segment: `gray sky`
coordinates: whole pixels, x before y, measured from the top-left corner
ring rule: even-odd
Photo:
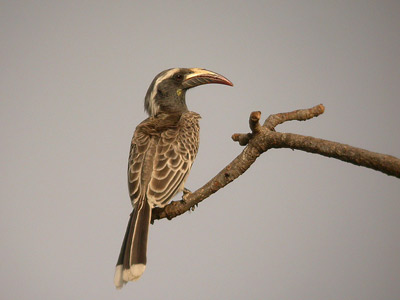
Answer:
[[[118,292],[113,285],[114,268],[131,208],[127,190],[126,171],[130,140],[135,126],[146,117],[143,111],[143,98],[150,83],[158,72],[171,67],[203,67],[223,74],[235,84],[234,88],[218,85],[201,86],[187,93],[188,108],[202,114],[200,151],[187,183],[189,189],[196,190],[241,152],[242,148],[229,138],[233,132],[248,132],[248,117],[251,111],[261,110],[265,119],[269,114],[325,104],[327,113],[311,121],[286,123],[277,130],[299,133],[346,143],[373,151],[400,156],[400,100],[400,5],[398,1],[171,1],[50,1],[0,1],[0,131],[1,137],[0,288],[3,299],[400,299],[400,181],[371,170],[299,151],[273,150],[262,155],[247,173],[200,205],[198,209],[171,221],[162,220],[151,226],[147,269],[140,281],[129,284]]]

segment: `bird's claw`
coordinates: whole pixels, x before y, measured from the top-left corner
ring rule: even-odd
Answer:
[[[197,206],[198,208],[198,203],[197,203],[191,207],[190,210],[190,211],[194,211]]]
[[[186,188],[183,189],[183,194],[181,202],[182,201],[185,205],[187,202],[187,197],[191,194],[193,193],[188,189]],[[190,211],[194,211],[197,206],[198,208],[198,204],[196,204],[192,206],[189,210]]]

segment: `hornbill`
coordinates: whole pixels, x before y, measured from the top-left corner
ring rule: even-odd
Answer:
[[[146,252],[149,226],[153,207],[163,207],[179,192],[184,190],[184,185],[198,150],[199,142],[199,123],[200,115],[188,110],[185,99],[186,91],[191,88],[208,83],[215,83],[233,86],[231,82],[223,76],[208,70],[197,68],[174,68],[163,71],[156,76],[150,85],[147,92],[144,105],[149,117],[143,121],[137,126],[132,139],[129,156],[128,169],[128,182],[129,192],[133,208],[128,224],[117,263],[114,280],[115,286],[120,289],[126,282],[139,279],[146,267]]]

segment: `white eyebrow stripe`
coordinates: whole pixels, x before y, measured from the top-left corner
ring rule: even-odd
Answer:
[[[168,71],[163,75],[158,78],[155,83],[153,89],[151,93],[151,97],[152,101],[154,99],[157,92],[157,90],[159,83],[163,81],[165,79],[171,77],[180,70],[176,68]]]

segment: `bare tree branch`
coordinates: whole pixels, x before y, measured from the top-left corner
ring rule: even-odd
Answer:
[[[243,146],[247,145],[239,155],[213,178],[202,187],[192,193],[188,193],[184,195],[183,200],[172,202],[163,208],[153,208],[152,221],[159,219],[166,218],[171,219],[195,207],[199,203],[231,182],[244,173],[255,161],[261,154],[272,148],[287,148],[300,150],[338,159],[355,165],[362,166],[376,170],[395,177],[400,178],[400,159],[392,156],[377,153],[335,142],[297,134],[276,132],[275,127],[287,121],[295,120],[304,121],[318,116],[324,112],[325,107],[321,104],[309,109],[303,109],[290,112],[270,115],[261,127],[260,122],[261,112],[252,112],[249,119],[249,125],[252,132],[245,134],[233,134],[232,139]]]
[[[290,112],[274,114],[269,116],[264,123],[265,127],[271,130],[274,130],[276,126],[277,126],[287,121],[297,120],[298,121],[305,121],[318,116],[321,114],[323,114],[325,109],[323,105],[319,103],[319,105],[313,107],[309,109],[305,109],[297,110]]]

